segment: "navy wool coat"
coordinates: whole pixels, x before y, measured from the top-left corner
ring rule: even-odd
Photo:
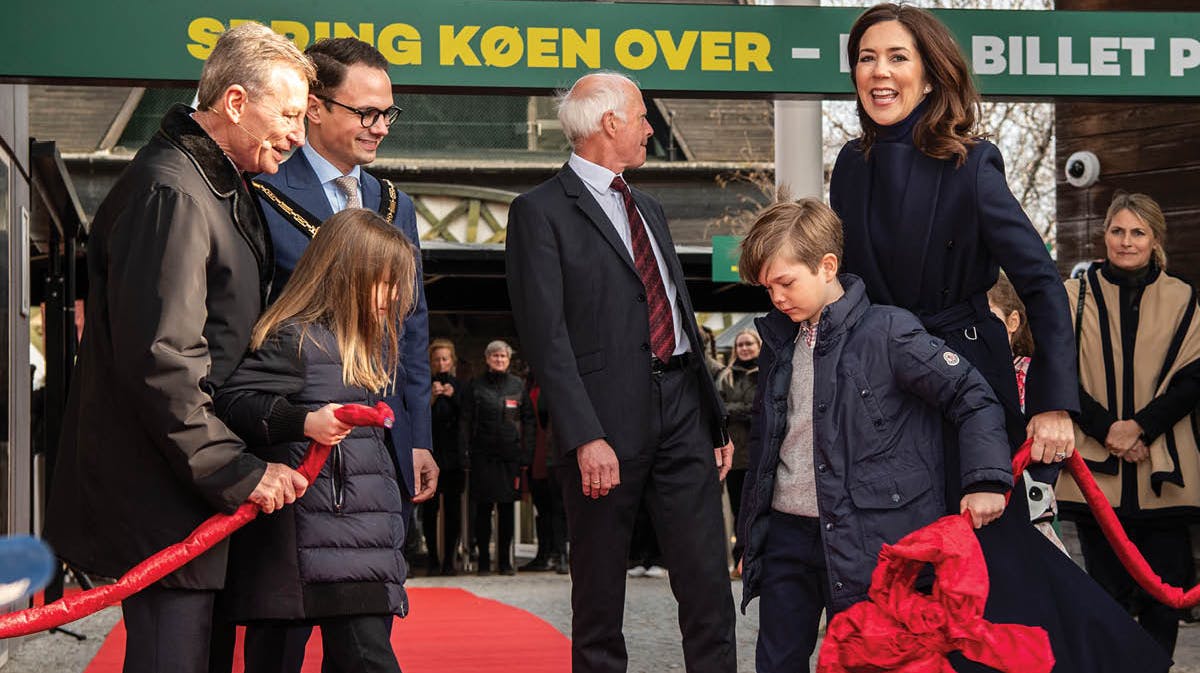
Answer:
[[[880,151],[865,157],[857,139],[842,148],[831,176],[830,203],[843,222],[845,237],[843,271],[861,276],[872,301],[908,309],[918,316],[927,329],[976,366],[992,386],[1006,410],[1009,436],[1015,446],[1025,439],[1024,420],[1020,411],[1011,354],[1003,324],[988,310],[986,292],[996,283],[1001,267],[1006,272],[1025,305],[1036,348],[1026,379],[1026,408],[1029,415],[1058,409],[1078,414],[1077,374],[1072,325],[1062,282],[1042,240],[1006,184],[1002,154],[993,144],[982,140],[970,147],[966,162],[958,167],[953,160],[936,160],[914,150],[900,164],[876,168],[875,174],[907,176],[907,185],[897,213],[872,213],[872,162],[884,160]],[[872,242],[872,219],[893,228],[891,260],[879,260]]]

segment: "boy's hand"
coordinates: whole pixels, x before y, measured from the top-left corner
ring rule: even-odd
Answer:
[[[309,412],[306,416],[304,424],[304,435],[319,443],[331,446],[341,442],[351,431],[353,427],[335,418],[334,411],[342,405],[330,403],[314,412]]]
[[[960,502],[960,513],[970,510],[974,527],[978,529],[990,523],[1000,517],[1005,508],[1005,498],[1004,494],[984,492],[978,492],[964,495]]]

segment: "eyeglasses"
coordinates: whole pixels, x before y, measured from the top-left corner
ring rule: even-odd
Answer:
[[[359,116],[362,127],[367,128],[373,127],[382,116],[386,126],[390,127],[396,120],[402,111],[400,107],[393,105],[384,110],[379,110],[375,108],[365,108],[361,109],[352,107],[335,100],[329,97],[313,94],[319,99],[327,103],[331,103],[347,110]]]

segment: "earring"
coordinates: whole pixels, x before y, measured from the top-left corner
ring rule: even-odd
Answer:
[[[926,84],[924,89],[924,93],[927,94],[931,93],[933,89],[931,85],[930,84]]]

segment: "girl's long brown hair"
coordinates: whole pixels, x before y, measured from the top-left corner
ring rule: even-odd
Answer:
[[[978,126],[980,115],[980,99],[963,54],[948,28],[929,12],[912,6],[883,2],[867,9],[855,22],[849,34],[847,49],[848,61],[851,65],[851,80],[857,92],[856,74],[859,48],[863,36],[870,27],[882,22],[896,21],[905,27],[912,36],[925,72],[925,77],[933,90],[926,96],[927,106],[914,131],[914,143],[921,152],[935,159],[946,160],[953,158],[960,167],[966,160],[968,151],[981,135]],[[879,127],[866,112],[861,100],[857,100],[857,110],[863,134],[860,140],[862,151],[867,154],[877,138]]]
[[[294,323],[301,326],[301,346],[308,328],[318,323],[331,330],[337,342],[342,362],[344,384],[379,392],[388,386],[399,362],[399,337],[403,319],[412,309],[416,292],[416,268],[415,249],[400,231],[373,211],[365,209],[346,209],[325,220],[301,257],[282,294],[257,322],[252,335],[251,348],[258,349],[271,334],[283,324]],[[380,316],[376,304],[376,288],[382,282],[395,301],[390,302],[386,316]]]

